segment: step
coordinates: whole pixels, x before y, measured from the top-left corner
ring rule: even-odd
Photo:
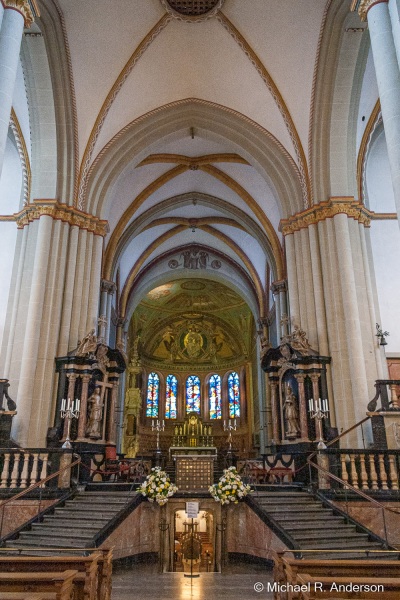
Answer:
[[[62,515],[69,518],[69,516],[76,515],[77,513],[73,508],[68,507],[64,508],[56,508],[54,515]],[[107,518],[111,519],[120,511],[115,511],[111,510],[111,511],[102,510],[101,512],[96,512],[95,517]],[[78,514],[82,517],[88,517],[93,516],[93,510],[80,510]]]
[[[82,548],[83,551],[86,546],[86,543],[73,542],[69,540],[58,538],[53,538],[52,540],[42,539],[41,538],[40,543],[35,537],[30,539],[23,540],[17,539],[19,540],[13,543],[11,542],[6,542],[6,547],[17,548],[21,547],[26,548],[58,548],[62,549],[75,548]]]
[[[36,529],[42,527],[48,530],[48,529],[71,528],[71,524],[68,520],[46,519],[41,523],[33,523],[32,527]],[[86,529],[90,530],[97,531],[101,530],[108,521],[88,522],[85,519],[80,522],[74,522],[73,529]]]
[[[331,531],[335,531],[340,528],[341,531],[346,530],[354,530],[356,526],[344,523],[342,517],[333,517],[331,523],[331,520],[326,520],[318,522],[313,521],[311,526],[309,522],[302,522],[294,521],[292,525],[288,526],[288,524],[285,520],[285,530],[290,531],[304,531],[308,530],[313,531],[321,531],[327,533]]]
[[[264,508],[282,510],[299,511],[322,510],[327,510],[319,502],[295,503],[290,503],[288,504],[284,502],[275,502],[267,501],[263,500],[258,503]]]
[[[364,534],[355,532],[346,532],[340,531],[331,532],[325,536],[325,540],[328,536],[329,540],[334,540],[336,539],[349,541],[354,540],[361,540],[363,541],[368,540],[368,534]],[[314,539],[321,540],[321,532],[315,532],[309,531],[311,532],[299,534],[296,532],[291,533],[292,537],[298,542],[303,541],[313,540]]]
[[[312,529],[316,525],[323,525],[331,527],[339,526],[343,524],[347,524],[342,517],[336,517],[332,515],[328,515],[323,519],[319,518],[321,517],[311,518],[307,515],[295,517],[297,516],[292,514],[279,513],[279,515],[275,515],[274,513],[268,513],[275,521],[281,523],[284,528],[298,525],[303,526],[307,526]]]
[[[89,540],[93,538],[93,534],[83,533],[79,531],[68,531],[58,530],[55,534],[51,532],[48,532],[44,530],[38,531],[28,531],[20,533],[20,540],[33,539],[40,540],[50,538],[62,539],[85,540]]]
[[[364,538],[360,540],[355,539],[351,540],[347,540],[342,544],[336,542],[327,540],[325,541],[319,539],[303,541],[300,546],[305,549],[321,549],[328,550],[326,549],[335,550],[346,550],[350,549],[363,550],[371,548],[371,549],[380,549],[381,545],[378,543],[369,543],[367,539]]]
[[[57,534],[61,532],[65,531],[65,527],[50,524],[46,525],[40,524],[35,523],[30,531],[32,533],[42,533],[47,535],[52,534]],[[83,534],[91,535],[93,537],[101,528],[92,525],[92,526],[83,523],[73,529],[69,528],[68,533],[62,533],[65,535],[72,536],[77,532]]]

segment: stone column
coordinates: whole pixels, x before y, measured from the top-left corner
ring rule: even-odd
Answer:
[[[285,236],[286,257],[288,281],[289,303],[291,317],[295,317],[298,321],[300,317],[300,310],[299,293],[296,272],[296,254],[294,240],[294,233]]]
[[[285,280],[280,280],[272,283],[271,288],[274,295],[276,307],[277,307],[276,312],[277,326],[278,338],[279,340],[288,333],[287,323],[286,319],[287,315],[287,309],[286,290],[287,288]]]
[[[271,403],[272,421],[273,439],[276,444],[280,442],[279,428],[280,414],[279,405],[277,397],[277,391],[278,383],[273,381],[270,382],[271,390]]]
[[[36,440],[37,432],[30,430],[33,405],[33,384],[35,376],[44,304],[49,258],[49,250],[51,243],[53,220],[50,216],[44,215],[37,222],[30,225],[29,227],[37,225],[37,232],[36,247],[32,272],[32,280],[27,315],[26,326],[21,353],[21,366],[18,391],[18,413],[15,425],[19,443],[23,446],[29,445],[28,431],[33,444]]]
[[[106,434],[106,441],[111,444],[116,444],[116,424],[115,420],[116,416],[116,410],[118,395],[118,390],[119,386],[118,382],[113,382],[111,392],[111,400],[109,422],[109,430]]]
[[[302,441],[309,441],[308,431],[307,412],[305,393],[304,382],[305,378],[304,374],[296,374],[295,377],[298,383],[299,397],[299,407],[300,425],[300,429],[301,437]]]
[[[88,388],[91,377],[88,373],[82,376],[82,388],[80,402],[80,413],[78,426],[77,441],[85,439],[86,431],[87,411]]]
[[[4,7],[1,1],[0,2],[0,31],[1,29],[2,22],[4,11]]]
[[[400,226],[400,94],[400,74],[388,5],[388,0],[358,0],[354,3],[362,19],[368,21],[372,51],[376,73],[387,147],[397,212]]]
[[[2,170],[9,126],[12,102],[16,78],[22,37],[24,26],[29,27],[33,22],[33,16],[27,0],[3,0],[4,10],[2,5],[1,15],[0,44],[0,177]]]

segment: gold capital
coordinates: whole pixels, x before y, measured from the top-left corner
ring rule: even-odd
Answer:
[[[388,3],[388,0],[352,0],[351,11],[353,12],[357,11],[362,21],[367,21],[367,14],[369,10],[373,5],[378,4],[383,2]]]
[[[26,28],[30,28],[34,21],[34,14],[32,10],[31,6],[28,0],[3,0],[3,3],[6,9],[8,7],[14,9],[21,13],[24,18],[25,26]]]
[[[20,212],[15,214],[14,218],[17,224],[17,227],[21,229],[33,221],[39,219],[43,216],[49,216],[56,220],[60,220],[69,224],[86,230],[96,235],[105,236],[108,231],[108,222],[97,217],[88,214],[73,207],[62,204],[55,200],[36,200],[31,204],[25,206]]]
[[[370,227],[370,220],[374,217],[374,213],[366,209],[364,205],[357,201],[352,197],[333,197],[328,200],[315,205],[311,208],[296,214],[286,219],[281,220],[280,225],[280,229],[284,235],[290,234],[329,218],[333,218],[337,214],[346,214],[349,218],[353,218],[366,227]]]

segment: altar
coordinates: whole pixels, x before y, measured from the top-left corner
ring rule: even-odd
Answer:
[[[188,414],[185,420],[181,423],[177,423],[174,428],[173,444],[169,449],[169,457],[175,461],[176,483],[180,490],[191,491],[208,489],[209,486],[214,483],[214,462],[217,457],[217,448],[215,447],[212,432],[212,425],[204,422],[197,413],[193,412]]]

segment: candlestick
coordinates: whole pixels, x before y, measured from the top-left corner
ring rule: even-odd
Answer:
[[[322,433],[322,421],[328,417],[329,410],[328,409],[328,403],[327,399],[323,399],[319,398],[318,401],[315,401],[311,398],[309,401],[309,411],[311,419],[315,419],[316,427],[316,432],[318,440],[318,449],[322,449],[326,448],[323,438]]]
[[[61,419],[67,419],[67,433],[65,441],[61,448],[68,449],[72,448],[70,437],[71,422],[73,418],[78,419],[80,414],[80,399],[71,402],[70,397],[66,403],[66,399],[62,399],[60,413]]]

